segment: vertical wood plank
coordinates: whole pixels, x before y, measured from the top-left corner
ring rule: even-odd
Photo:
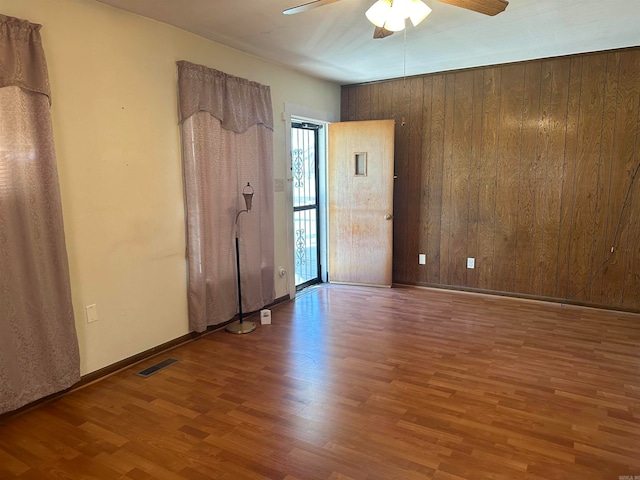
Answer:
[[[522,106],[524,91],[524,68],[519,64],[502,67],[502,75],[499,153],[497,167],[497,181],[495,219],[495,240],[494,256],[500,260],[494,263],[493,278],[494,289],[498,291],[514,291],[515,285],[515,258],[516,236],[518,209],[518,184],[519,162],[521,147],[522,113]]]
[[[436,179],[432,179],[430,175],[431,169],[431,157],[432,153],[431,144],[432,107],[433,89],[433,76],[428,76],[423,78],[422,91],[423,91],[422,118],[422,139],[420,193],[419,249],[419,253],[424,253],[426,256],[429,249],[429,229],[428,229],[431,212],[430,205],[430,192]],[[423,283],[429,282],[429,277],[427,271],[427,264],[418,266],[418,272],[417,281]],[[427,262],[431,261],[427,256]]]
[[[428,234],[427,249],[427,282],[435,284],[443,284],[440,273],[442,260],[440,246],[442,231],[442,212],[443,184],[445,125],[445,108],[446,88],[444,75],[437,75],[432,77],[431,127],[429,169],[430,184],[429,193],[429,213],[427,230]]]
[[[449,284],[459,286],[465,286],[468,231],[469,193],[469,159],[471,155],[472,137],[473,103],[473,71],[467,71],[453,74],[455,81],[454,86],[453,123],[453,135],[451,163],[451,190],[449,219],[450,223],[449,260]]]
[[[456,78],[455,74],[445,74],[445,81],[444,129],[443,154],[443,175],[441,223],[440,252],[440,279],[443,284],[451,285],[450,268],[451,262],[450,253],[450,249],[452,218],[452,188],[453,178],[452,163],[453,155],[455,119],[454,113],[455,99],[455,86]]]
[[[379,119],[393,119],[392,95],[393,87],[393,82],[384,82],[379,85],[378,110],[379,115]]]
[[[407,282],[406,273],[408,259],[405,252],[406,246],[406,239],[410,229],[409,218],[407,209],[408,203],[410,169],[409,168],[409,127],[407,126],[410,98],[409,84],[405,79],[393,81],[393,97],[392,104],[395,123],[395,169],[397,177],[394,187],[394,236],[394,244],[393,281],[398,282]]]
[[[404,278],[408,281],[414,281],[418,276],[419,267],[418,260],[420,233],[419,225],[421,221],[420,212],[421,195],[422,165],[421,157],[422,153],[423,108],[423,78],[413,78],[409,81],[410,95],[410,102],[408,109],[407,126],[409,130],[407,207],[408,225],[407,233],[405,237],[404,254],[406,261]]]
[[[515,292],[526,293],[531,292],[533,240],[534,236],[535,194],[537,188],[536,175],[539,154],[537,142],[539,125],[540,93],[541,79],[541,62],[531,62],[524,65],[524,93],[522,109],[522,128],[518,190],[518,210],[517,214],[515,263]]]
[[[498,149],[500,130],[500,99],[502,75],[502,68],[496,67],[483,70],[483,79],[482,148],[481,154],[480,177],[480,188],[478,206],[479,223],[478,228],[478,251],[476,268],[478,272],[478,288],[493,290],[494,249],[495,211],[497,176]]]
[[[467,256],[477,259],[478,253],[479,204],[480,186],[481,181],[480,174],[482,147],[483,92],[484,90],[484,83],[483,70],[477,69],[473,73],[472,129],[471,136],[472,140],[469,161],[469,198],[467,244]],[[478,288],[477,264],[475,269],[466,269],[466,278],[465,285],[474,288]]]
[[[383,119],[380,114],[380,100],[379,96],[380,90],[380,83],[375,83],[370,86],[371,88],[370,94],[371,102],[371,120],[378,120]]]
[[[610,245],[607,245],[607,218],[611,185],[610,175],[611,175],[614,150],[615,131],[618,89],[618,81],[620,70],[620,54],[616,52],[607,55],[607,62],[604,91],[604,100],[601,131],[601,142],[599,156],[600,166],[599,170],[595,222],[594,227],[595,231],[591,269],[591,282],[589,286],[589,298],[593,303],[602,303],[602,283],[605,264],[610,255]]]
[[[543,214],[545,219],[544,228],[541,264],[541,292],[542,296],[555,297],[558,272],[558,255],[559,249],[562,194],[564,179],[564,160],[567,131],[567,118],[569,102],[569,82],[571,70],[571,59],[558,59],[550,62],[552,70],[549,111],[549,132],[545,186]]]
[[[340,121],[347,121],[351,120],[349,117],[349,104],[350,106],[349,99],[350,87],[346,86],[341,86],[341,102]]]
[[[356,89],[356,103],[355,118],[354,120],[358,121],[362,121],[371,120],[371,101],[372,85],[366,84]]]
[[[540,62],[541,70],[539,96],[539,106],[538,129],[536,141],[536,160],[533,174],[535,189],[534,196],[532,248],[532,265],[531,272],[530,293],[534,295],[542,295],[542,286],[545,281],[542,274],[545,267],[543,252],[544,244],[548,240],[545,236],[547,223],[552,219],[547,218],[548,211],[546,194],[547,172],[549,163],[558,160],[549,158],[551,106],[551,94],[553,86],[553,63],[549,61]]]
[[[580,102],[580,97],[583,57],[576,57],[571,59],[569,85],[569,95],[566,126],[566,133],[564,151],[564,168],[561,203],[561,210],[558,255],[557,260],[558,266],[555,297],[564,299],[568,297],[568,286],[571,243],[573,238],[572,234],[574,209],[576,169],[576,164]]]
[[[351,87],[349,92],[349,96],[348,117],[351,121],[355,121],[357,117],[357,110],[358,104],[357,100],[359,87]]]

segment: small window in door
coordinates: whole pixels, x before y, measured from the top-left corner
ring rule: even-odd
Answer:
[[[366,176],[367,168],[367,156],[366,152],[361,152],[359,153],[355,153],[355,176]]]

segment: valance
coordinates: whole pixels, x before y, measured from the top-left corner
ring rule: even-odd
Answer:
[[[178,61],[178,70],[179,118],[181,124],[194,114],[200,111],[206,111],[221,122],[223,128],[238,133],[244,133],[250,126],[261,124],[273,131],[273,115],[270,92],[270,87],[238,77],[227,74],[214,69],[184,61]]]
[[[27,21],[12,17],[0,15],[0,87],[17,86],[32,91],[41,93],[50,98],[50,89],[45,58],[40,36],[41,25],[31,23]]]

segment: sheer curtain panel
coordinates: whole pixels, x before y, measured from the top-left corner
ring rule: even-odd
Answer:
[[[275,296],[274,281],[273,150],[273,115],[269,87],[202,66],[180,60],[178,68],[179,115],[182,135],[187,225],[188,267],[188,298],[190,329],[197,332],[232,319],[238,310],[235,255],[235,220],[237,212],[245,208],[241,190],[249,181],[255,192],[251,213],[240,215],[238,223],[240,250],[243,311],[255,311],[272,302]]]
[[[50,96],[46,65],[39,32],[41,26],[0,14],[0,413],[14,410],[31,402],[69,387],[80,379],[79,353],[72,308],[69,275],[50,111]]]

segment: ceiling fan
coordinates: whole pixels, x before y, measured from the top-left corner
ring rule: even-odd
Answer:
[[[406,18],[410,18],[414,26],[421,22],[432,10],[420,0],[377,0],[366,13],[367,18],[376,26],[373,38],[383,38],[403,29]],[[487,15],[494,16],[504,11],[508,5],[508,0],[440,0],[438,1]],[[313,1],[284,10],[283,14],[290,15],[304,12],[308,10],[336,2],[341,0],[313,0]],[[395,14],[400,8],[404,9],[400,15]]]

